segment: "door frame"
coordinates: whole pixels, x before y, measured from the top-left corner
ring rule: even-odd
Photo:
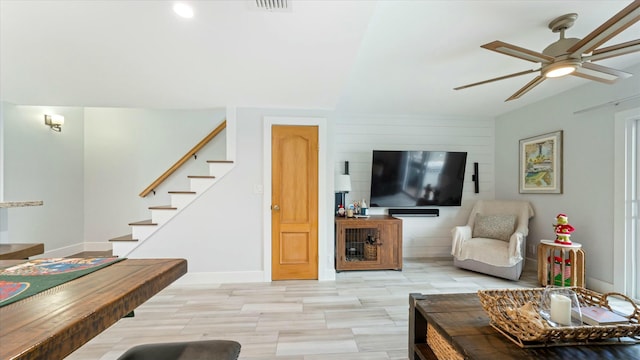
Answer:
[[[614,202],[613,261],[613,291],[629,295],[633,287],[631,283],[632,279],[629,275],[633,269],[632,261],[633,249],[629,232],[631,217],[631,212],[638,209],[632,209],[626,198],[631,186],[627,183],[632,179],[627,170],[631,167],[628,162],[632,161],[627,156],[630,138],[629,130],[632,122],[639,119],[640,107],[615,113],[614,128]]]
[[[265,116],[263,123],[263,227],[263,262],[264,282],[272,282],[271,259],[271,197],[272,175],[271,171],[272,161],[271,152],[272,148],[271,131],[273,125],[318,126],[318,144],[319,148],[318,157],[318,280],[335,280],[335,274],[333,252],[333,232],[327,231],[334,228],[328,222],[330,210],[328,206],[333,200],[333,195],[329,190],[328,176],[327,165],[328,146],[327,141],[327,119],[320,117],[287,117]]]

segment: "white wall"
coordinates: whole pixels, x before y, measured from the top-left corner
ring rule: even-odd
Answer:
[[[0,102],[0,201],[4,201],[4,154],[5,150],[4,135],[4,114],[5,102]],[[0,208],[0,243],[8,243],[8,210],[4,208]]]
[[[466,224],[471,207],[477,199],[494,199],[494,120],[489,118],[469,118],[431,115],[427,116],[405,116],[401,115],[387,116],[341,114],[337,117],[332,136],[335,148],[334,169],[335,173],[344,173],[344,161],[349,161],[352,189],[347,195],[347,202],[364,198],[369,202],[372,150],[421,150],[444,151],[464,151],[468,153],[463,192],[463,202],[461,207],[440,207],[440,217],[403,217],[403,257],[427,257],[450,256],[451,244],[450,230],[456,225]],[[474,162],[479,162],[480,194],[474,194],[474,184],[471,179]],[[387,208],[371,208],[371,214],[385,214]]]
[[[613,221],[613,178],[614,158],[614,116],[616,112],[640,106],[640,101],[636,100],[579,114],[575,111],[640,93],[640,82],[634,77],[612,86],[591,83],[572,91],[494,119],[470,119],[441,116],[377,116],[335,115],[329,122],[329,163],[340,173],[345,159],[350,162],[353,190],[347,197],[351,200],[368,198],[371,149],[465,151],[469,153],[462,208],[441,208],[441,218],[404,218],[404,256],[448,256],[451,226],[465,223],[469,208],[476,199],[526,199],[532,202],[537,215],[532,219],[529,240],[533,243],[552,236],[551,225],[557,212],[566,212],[575,228],[574,240],[583,243],[587,256],[588,285],[599,291],[613,283]],[[136,196],[155,176],[163,171],[218,123],[210,118],[187,125],[165,118],[164,126],[143,125],[161,114],[143,111],[117,113],[102,109],[52,108],[52,112],[65,114],[66,122],[62,133],[54,133],[43,125],[43,115],[48,108],[3,104],[4,158],[4,200],[44,200],[45,206],[38,208],[12,209],[8,211],[8,233],[11,241],[31,241],[46,239],[47,248],[62,248],[84,241],[100,241],[129,232],[127,222],[143,219],[148,205],[162,205],[164,199],[157,197],[158,202],[140,199]],[[172,252],[166,256],[200,259],[190,262],[190,271],[209,271],[252,279],[263,271],[263,221],[265,204],[263,197],[254,191],[256,185],[263,184],[263,116],[328,116],[328,111],[251,109],[237,109],[237,168],[218,184],[223,190],[204,194],[205,201],[184,211],[195,217],[186,227],[178,221],[166,225],[166,232],[158,236],[157,243],[189,240],[192,245],[182,253]],[[523,138],[564,129],[564,194],[518,194],[518,140]],[[480,164],[480,194],[474,194],[471,179],[473,161]],[[183,149],[157,156],[174,145]],[[320,241],[326,247],[334,240],[330,237]],[[166,138],[183,138],[174,144]],[[160,254],[162,246],[148,254]],[[640,73],[639,65],[630,72]],[[333,183],[333,173],[326,180]]]
[[[9,105],[4,102],[0,102],[0,201],[4,201],[4,151],[5,153],[4,144],[4,114],[5,104]],[[2,224],[1,219],[2,219],[0,213],[0,224]],[[2,228],[0,228],[0,231],[2,231]]]
[[[6,215],[0,228],[7,228],[4,241],[21,243],[32,242],[45,242],[45,251],[81,246],[83,241],[84,201],[83,202],[83,134],[84,130],[83,113],[81,108],[34,106],[20,106],[4,103],[2,108],[4,141],[4,166],[2,175],[4,180],[4,201],[43,200],[44,206],[5,209]],[[61,132],[56,132],[44,125],[44,114],[59,114],[65,116],[65,123]]]
[[[224,120],[225,109],[183,110],[155,110],[112,108],[85,108],[85,144],[84,157],[85,211],[84,238],[86,242],[105,242],[112,238],[131,233],[129,223],[152,218],[148,206],[169,205],[170,198],[167,192],[173,190],[188,190],[188,175],[209,175],[206,160],[225,160],[225,132],[218,135],[198,155],[197,159],[189,161],[151,194],[144,199],[137,195],[171,166]]]
[[[2,103],[3,151],[3,200],[43,200],[45,206],[5,209],[0,214],[0,241],[5,242],[45,242],[45,256],[68,256],[80,251],[110,249],[108,239],[130,233],[128,223],[150,218],[148,206],[169,204],[168,190],[182,190],[188,187],[187,175],[208,174],[207,160],[225,159],[225,136],[224,132],[210,142],[195,160],[190,161],[157,190],[157,194],[141,199],[138,194],[211,131],[224,119],[225,111],[221,109],[199,110],[157,110],[24,106]],[[64,114],[65,122],[61,133],[54,132],[44,125],[44,113]]]
[[[586,256],[586,266],[587,286],[600,291],[609,291],[613,282],[613,224],[614,164],[623,160],[614,157],[614,113],[640,106],[640,100],[627,101],[616,106],[612,105],[577,114],[575,112],[615,100],[627,98],[640,93],[640,82],[637,75],[613,85],[590,83],[568,92],[499,117],[496,122],[496,198],[530,200],[536,213],[530,224],[529,244],[537,244],[540,239],[553,239],[552,223],[558,213],[567,213],[570,223],[576,228],[571,241],[582,243]],[[518,146],[520,139],[550,132],[563,129],[564,135],[563,163],[564,167],[563,194],[518,194]],[[640,75],[640,65],[627,70]],[[532,91],[545,91],[543,85]]]
[[[232,273],[236,281],[263,281],[261,276],[263,267],[262,254],[262,195],[254,192],[254,185],[262,184],[262,131],[260,116],[245,115],[240,109],[236,115],[237,149],[234,169],[177,216],[164,226],[162,230],[151,236],[132,254],[136,257],[182,257],[188,260],[189,272],[208,273],[212,282]]]
[[[265,185],[263,153],[263,125],[265,117],[325,117],[327,112],[316,110],[286,110],[239,108],[236,115],[237,149],[234,169],[170,222],[163,227],[161,231],[148,238],[133,254],[137,257],[182,257],[188,259],[190,276],[182,281],[196,282],[263,281],[266,265],[263,259],[265,242],[264,231],[264,219],[268,218],[270,202],[256,187]],[[319,247],[333,249],[333,231],[325,231],[326,236],[319,238]],[[320,216],[331,217],[331,221],[325,220],[333,227],[332,214],[326,213]],[[333,199],[332,194],[324,194],[325,202]]]

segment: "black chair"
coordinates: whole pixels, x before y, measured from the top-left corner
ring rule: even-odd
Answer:
[[[126,351],[118,360],[236,360],[240,352],[241,346],[238,342],[223,340],[209,340],[205,341],[162,343],[138,345]]]

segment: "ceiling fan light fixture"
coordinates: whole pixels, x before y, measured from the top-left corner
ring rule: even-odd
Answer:
[[[614,84],[617,80],[629,78],[632,74],[605,66],[595,64],[592,62],[600,60],[636,52],[640,52],[640,38],[615,45],[600,47],[615,36],[640,20],[640,0],[635,0],[582,39],[565,37],[565,31],[571,28],[578,16],[574,13],[563,15],[551,21],[548,27],[555,33],[560,33],[560,39],[545,48],[541,53],[497,40],[480,46],[481,47],[501,54],[540,64],[539,68],[502,76],[454,88],[458,90],[531,73],[539,73],[536,77],[511,96],[506,101],[517,99],[548,78],[564,77],[570,75],[607,84]]]
[[[548,78],[552,78],[561,77],[569,74],[575,71],[575,66],[567,65],[568,66],[564,66],[553,69],[546,72],[545,75]]]
[[[570,74],[574,72],[580,64],[580,62],[576,60],[571,60],[569,61],[557,62],[544,67],[542,71],[543,75],[547,78],[555,78],[565,76]]]

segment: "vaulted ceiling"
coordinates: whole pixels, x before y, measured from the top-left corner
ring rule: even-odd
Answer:
[[[547,28],[549,21],[565,13],[578,13],[578,19],[566,36],[582,38],[632,1],[368,1],[290,0],[287,11],[263,11],[255,8],[255,1],[188,1],[194,8],[194,19],[179,18],[174,14],[168,1],[51,0],[45,1],[0,0],[0,94],[2,101],[26,105],[92,106],[159,108],[208,108],[228,106],[334,109],[344,112],[394,114],[439,114],[496,116],[591,81],[570,76],[546,81],[518,100],[503,102],[536,75],[532,74],[454,92],[453,87],[534,68],[535,64],[480,48],[482,44],[497,40],[539,51],[559,38]],[[623,70],[640,62],[640,52],[597,62],[603,65]],[[636,23],[604,45],[609,45],[640,38],[640,26]],[[640,81],[640,74],[635,74],[632,81]]]

